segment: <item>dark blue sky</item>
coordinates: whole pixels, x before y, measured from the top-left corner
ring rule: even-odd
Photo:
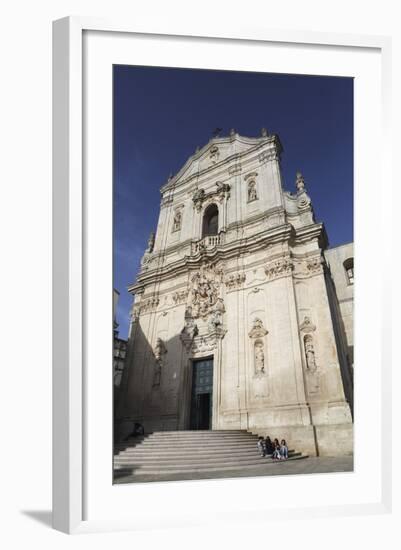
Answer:
[[[293,191],[296,170],[303,172],[308,192],[312,200],[317,220],[325,223],[331,247],[353,240],[353,79],[347,78],[272,74],[124,66],[114,66],[114,286],[121,293],[117,315],[120,337],[127,338],[131,298],[125,288],[134,281],[150,232],[156,228],[160,201],[159,189],[165,182],[170,172],[176,173],[196,148],[207,143],[216,127],[223,128],[222,135],[227,135],[232,127],[244,136],[258,136],[263,125],[271,132],[279,135],[283,145],[282,166],[285,190]]]

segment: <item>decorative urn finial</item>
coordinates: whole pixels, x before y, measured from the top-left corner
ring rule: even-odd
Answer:
[[[301,172],[299,171],[297,171],[296,176],[296,181],[295,183],[297,191],[299,192],[303,191],[305,187],[305,183],[304,178]]]
[[[268,131],[264,126],[261,130],[261,136],[264,137],[268,137]]]

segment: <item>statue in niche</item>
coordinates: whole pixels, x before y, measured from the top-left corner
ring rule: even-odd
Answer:
[[[161,338],[157,338],[156,345],[154,350],[155,362],[155,368],[153,382],[153,386],[160,386],[162,368],[164,361],[164,356],[167,352],[165,345]]]
[[[254,360],[255,366],[255,373],[256,375],[265,373],[265,366],[264,347],[263,342],[259,340],[258,339],[255,343],[254,349],[255,361]]]
[[[312,372],[316,371],[317,365],[316,366],[315,353],[313,344],[313,340],[311,335],[306,335],[304,338],[304,345],[306,360],[307,368]]]
[[[257,195],[256,186],[256,181],[254,180],[252,180],[248,182],[248,202],[250,202],[258,199]]]
[[[182,218],[182,214],[180,210],[176,210],[174,214],[173,223],[173,231],[179,231],[181,228]]]

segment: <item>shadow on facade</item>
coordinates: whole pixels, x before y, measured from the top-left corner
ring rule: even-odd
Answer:
[[[330,266],[326,264],[327,268],[326,277],[326,284],[328,293],[329,303],[339,358],[341,375],[344,389],[345,396],[350,406],[352,417],[354,417],[353,396],[353,362],[354,358],[353,353],[353,346],[348,346],[346,332],[344,322],[342,316],[333,278],[331,273]]]
[[[121,442],[134,432],[135,423],[142,424],[146,434],[154,431],[186,429],[189,425],[190,391],[191,378],[190,359],[186,360],[182,357],[186,352],[179,334],[167,340],[155,336],[154,348],[147,339],[138,321],[132,325],[131,336],[128,340],[126,364],[119,391],[114,393],[114,442]]]

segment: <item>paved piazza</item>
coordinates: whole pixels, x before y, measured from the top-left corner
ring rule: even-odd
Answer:
[[[265,468],[257,467],[252,470],[248,469],[245,471],[238,470],[226,472],[213,472],[193,474],[171,474],[163,476],[159,475],[145,475],[138,477],[130,475],[115,479],[113,483],[133,483],[171,481],[232,478],[283,475],[294,475],[345,472],[353,472],[353,456],[345,456],[341,457],[310,457],[305,459],[285,462],[267,463]]]

